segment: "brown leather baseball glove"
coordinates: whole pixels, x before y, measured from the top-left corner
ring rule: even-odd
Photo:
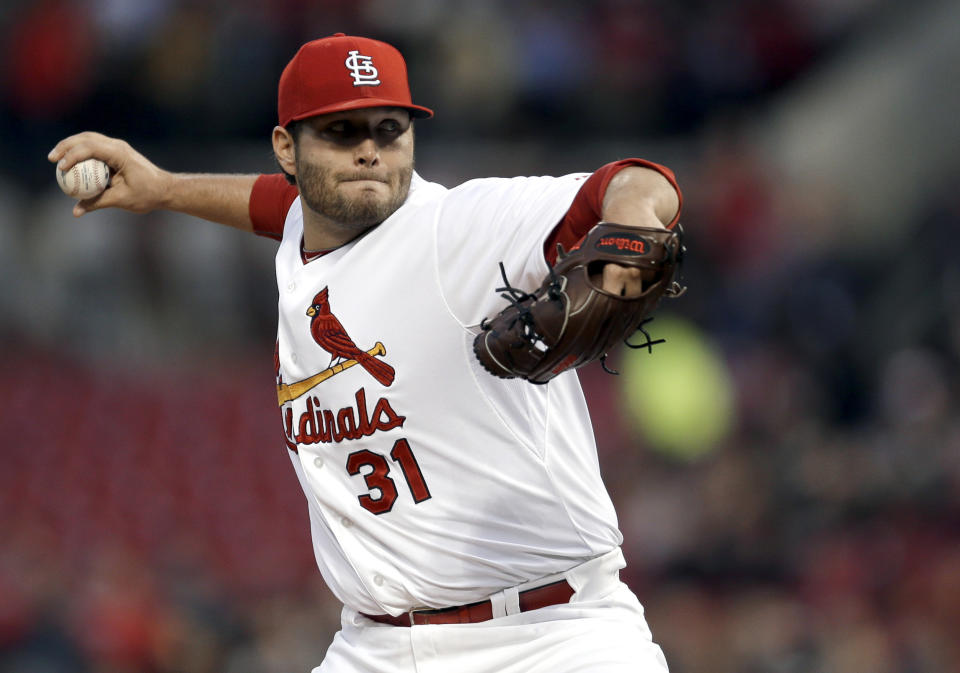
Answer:
[[[649,348],[660,341],[652,341],[643,327],[663,296],[678,296],[686,290],[676,280],[683,255],[682,232],[678,224],[674,230],[629,226],[601,221],[568,255],[560,247],[558,261],[538,289],[531,294],[510,286],[502,265],[505,286],[496,290],[511,303],[496,316],[481,323],[482,330],[474,339],[474,352],[485,369],[495,376],[503,378],[520,377],[537,384],[546,383],[561,372],[598,360],[604,361],[610,348],[620,341],[633,348]],[[603,265],[609,262],[642,270],[651,277],[638,297],[624,297],[605,292],[600,284]],[[644,344],[631,344],[626,340],[639,328],[647,338]]]

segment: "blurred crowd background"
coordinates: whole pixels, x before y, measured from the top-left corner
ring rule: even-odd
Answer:
[[[687,295],[662,307],[660,335],[676,336],[649,355],[617,355],[624,376],[583,369],[606,480],[619,512],[629,566],[623,577],[644,602],[652,629],[675,673],[949,673],[960,669],[960,239],[960,40],[960,6],[941,0],[622,0],[508,2],[504,0],[3,0],[0,17],[0,412],[0,672],[286,673],[316,666],[339,623],[338,607],[314,567],[304,498],[286,456],[272,390],[276,292],[272,270],[275,243],[172,214],[93,213],[75,221],[45,155],[61,137],[85,129],[125,138],[166,169],[189,171],[274,172],[269,142],[278,73],[303,41],[337,32],[365,34],[395,43],[407,55],[415,101],[438,111],[435,119],[418,124],[418,171],[450,187],[467,178],[588,171],[623,156],[642,156],[673,167],[686,192]]]

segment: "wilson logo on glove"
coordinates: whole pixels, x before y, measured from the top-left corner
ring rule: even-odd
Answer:
[[[619,253],[624,254],[633,254],[642,255],[647,253],[648,249],[648,244],[646,240],[639,236],[631,234],[622,234],[615,236],[605,236],[600,238],[594,246],[598,251],[615,254]]]

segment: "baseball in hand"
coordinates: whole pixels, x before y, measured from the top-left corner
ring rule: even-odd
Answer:
[[[106,189],[109,183],[110,169],[106,163],[98,159],[91,158],[77,163],[67,171],[63,171],[57,168],[56,173],[57,182],[64,193],[77,199],[86,199],[96,196]]]

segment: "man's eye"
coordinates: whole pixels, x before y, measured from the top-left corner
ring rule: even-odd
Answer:
[[[346,122],[334,122],[326,127],[326,132],[333,135],[342,136],[348,136],[352,131],[352,126]]]
[[[380,131],[383,133],[393,134],[397,133],[401,131],[401,127],[399,123],[393,120],[389,120],[384,122],[380,124]]]

